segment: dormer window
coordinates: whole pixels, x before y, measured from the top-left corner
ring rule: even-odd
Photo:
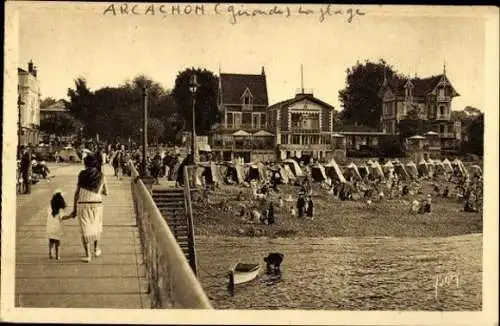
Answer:
[[[246,88],[244,92],[241,97],[241,98],[243,105],[248,106],[252,104],[253,100],[253,96],[249,89],[250,88]]]

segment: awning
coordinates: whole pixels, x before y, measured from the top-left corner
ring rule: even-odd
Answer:
[[[251,136],[251,134],[247,132],[242,130],[239,130],[237,131],[231,135],[235,136]]]
[[[425,137],[417,135],[407,138],[410,139],[421,139],[419,140],[425,139]]]
[[[203,143],[202,144],[198,144],[198,150],[200,151],[211,152],[211,149],[209,144]]]
[[[253,136],[273,136],[275,135],[269,132],[264,130],[261,130],[253,134]]]

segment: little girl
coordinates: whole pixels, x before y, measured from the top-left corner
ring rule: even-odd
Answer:
[[[50,208],[48,209],[47,220],[47,234],[49,241],[49,259],[53,259],[54,257],[52,254],[52,249],[55,248],[55,256],[57,260],[60,260],[60,241],[62,237],[62,221],[68,219],[72,217],[71,215],[63,215],[63,212],[66,207],[65,201],[60,190],[56,190],[54,193],[50,202]]]

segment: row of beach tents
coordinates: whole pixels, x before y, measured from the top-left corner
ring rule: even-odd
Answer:
[[[453,174],[461,176],[467,176],[482,175],[481,166],[473,165],[468,170],[458,158],[453,161],[447,159],[441,160],[423,159],[417,164],[412,161],[404,163],[398,160],[388,161],[382,165],[378,162],[369,160],[361,164],[351,163],[344,167],[340,167],[333,158],[328,164],[321,164],[317,163],[308,167],[301,167],[294,159],[286,159],[280,163],[267,166],[260,162],[243,164],[228,162],[220,163],[208,162],[198,164],[195,183],[201,184],[203,179],[208,183],[221,183],[230,179],[235,183],[248,182],[252,180],[265,181],[269,176],[278,174],[281,182],[285,184],[296,181],[295,179],[304,177],[309,173],[303,170],[308,169],[313,180],[317,182],[328,180],[344,183],[350,180],[361,181],[369,175],[384,180],[397,175],[399,179],[406,181],[429,177],[436,175]]]

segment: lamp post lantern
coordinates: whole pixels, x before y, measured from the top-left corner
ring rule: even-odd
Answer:
[[[192,94],[192,148],[192,164],[196,164],[196,140],[195,119],[195,113],[196,97],[196,93],[198,89],[199,85],[197,81],[197,77],[194,73],[191,77],[188,85],[190,90]]]
[[[142,177],[146,177],[147,175],[147,145],[148,147],[147,138],[147,130],[148,118],[147,109],[148,95],[148,91],[146,85],[145,87],[144,85],[142,94],[143,96],[144,111],[143,112],[143,141],[142,160],[141,173]]]

